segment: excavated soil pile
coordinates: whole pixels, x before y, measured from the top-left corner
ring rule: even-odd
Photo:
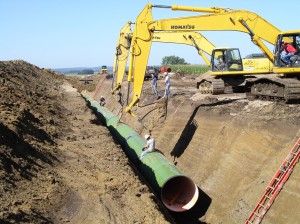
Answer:
[[[24,61],[6,61],[0,63],[0,114],[0,177],[0,223],[147,223],[170,223],[171,218],[164,215],[158,201],[139,177],[135,170],[131,168],[130,163],[118,144],[114,140],[107,129],[98,121],[76,89],[74,89],[64,77],[49,70],[41,69]],[[94,84],[86,85],[77,78],[72,78],[84,89]]]
[[[0,193],[1,197],[0,210],[0,223],[24,223],[37,222],[46,223],[50,221],[49,211],[56,205],[60,203],[59,197],[66,194],[67,189],[63,182],[61,182],[58,173],[54,171],[53,167],[58,161],[57,156],[58,152],[57,145],[57,138],[61,136],[64,131],[64,122],[67,122],[63,118],[64,109],[60,103],[61,94],[60,90],[60,86],[62,82],[62,77],[50,71],[41,69],[24,61],[8,61],[4,62],[0,62],[0,79],[1,83],[0,90],[0,150],[1,184]]]

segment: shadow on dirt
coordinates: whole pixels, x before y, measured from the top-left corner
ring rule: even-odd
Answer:
[[[52,144],[54,144],[54,142],[49,135],[49,134],[40,128],[39,127],[43,126],[43,125],[40,120],[33,115],[33,114],[26,110],[23,113],[22,119],[18,120],[15,124],[20,130],[26,130],[26,134],[30,135],[37,139],[38,139],[43,142],[48,142]],[[54,123],[51,124],[54,125]]]
[[[0,143],[6,150],[0,150],[0,160],[6,173],[11,173],[16,170],[22,177],[26,179],[31,180],[33,176],[32,169],[33,169],[32,165],[36,167],[42,167],[35,161],[40,160],[46,163],[52,165],[55,158],[50,153],[46,152],[41,152],[37,149],[33,147],[27,142],[16,134],[15,132],[11,130],[7,127],[0,123],[0,132],[1,134],[0,139]]]
[[[103,126],[106,124],[104,122],[99,119],[95,118],[95,119],[90,120],[90,123],[98,126]]]
[[[188,121],[183,130],[178,140],[170,154],[173,158],[173,162],[182,155],[190,143],[198,127],[198,122],[194,119],[198,111],[201,106],[216,106],[231,103],[236,100],[238,99],[233,99],[231,100],[227,100],[214,102],[206,104],[201,104],[196,106]]]
[[[198,187],[199,195],[198,199],[196,203],[193,208],[185,212],[175,213],[177,212],[171,212],[172,217],[174,218],[176,223],[179,224],[183,223],[188,224],[206,224],[206,222],[203,222],[199,220],[201,217],[205,215],[212,201],[212,199],[203,191]]]
[[[196,120],[194,120],[194,118],[198,111],[200,107],[200,105],[194,109],[194,110],[181,134],[181,135],[173,149],[170,154],[173,157],[175,162],[175,159],[180,157],[184,152],[188,146],[194,135],[198,127]]]
[[[11,213],[5,214],[5,219],[0,218],[0,223],[4,224],[15,223],[33,223],[30,221],[34,220],[38,223],[52,223],[52,220],[49,219],[33,209],[31,209],[30,214],[27,213],[21,210],[18,211],[18,213]]]

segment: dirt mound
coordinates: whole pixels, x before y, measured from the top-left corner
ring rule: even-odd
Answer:
[[[93,90],[100,79],[99,75],[93,78],[97,81],[88,83],[83,82],[81,77],[66,78],[50,70],[41,69],[24,61],[8,61],[0,63],[0,79],[1,83],[0,102],[0,166],[1,170],[0,191],[1,198],[0,209],[0,223],[7,223],[120,223],[168,223],[167,218],[160,211],[160,204],[154,196],[142,182],[118,144],[114,140],[107,129],[98,121],[76,89],[71,86],[70,81],[80,89]]]
[[[49,221],[48,208],[45,209],[44,200],[51,200],[58,195],[66,190],[63,185],[58,180],[58,175],[52,171],[51,166],[57,162],[56,157],[57,152],[55,140],[63,130],[63,125],[61,119],[63,109],[59,102],[61,95],[60,88],[62,77],[49,70],[41,69],[24,61],[9,61],[5,62],[0,62],[0,82],[1,80],[0,103],[0,150],[1,186],[0,190],[1,198],[1,211],[0,218],[1,222],[8,221],[25,222],[33,220],[40,222],[44,222]]]

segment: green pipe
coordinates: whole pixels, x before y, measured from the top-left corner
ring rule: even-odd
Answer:
[[[145,146],[146,142],[137,132],[127,125],[118,121],[118,117],[116,116],[106,108],[99,105],[100,104],[88,95],[83,95],[83,96],[93,109],[97,117],[101,118],[109,129],[112,134],[120,144],[126,154],[138,169],[148,182],[156,193],[160,196],[163,203],[167,208],[173,211],[178,212],[189,210],[194,206],[198,199],[199,194],[197,186],[190,178],[186,176],[162,154],[157,151],[146,154],[141,161],[138,158],[141,153],[144,146]]]

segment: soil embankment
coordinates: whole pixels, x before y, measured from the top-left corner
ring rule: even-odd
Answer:
[[[111,95],[111,81],[101,76],[93,77],[94,81],[86,84],[75,77],[64,77],[49,70],[41,69],[23,61],[0,62],[0,113],[0,148],[1,184],[0,223],[7,223],[172,223],[243,223],[258,202],[269,182],[300,135],[300,106],[260,101],[246,101],[244,94],[233,94],[213,96],[199,95],[195,87],[195,79],[187,77],[172,77],[171,98],[167,100],[163,98],[158,100],[152,95],[150,81],[145,82],[139,107],[133,109],[136,117],[121,113],[122,109],[115,96]],[[96,100],[105,95],[108,108],[142,135],[150,132],[155,139],[157,148],[180,169],[195,181],[200,190],[201,196],[196,207],[189,212],[180,214],[168,213],[131,164],[106,127],[102,125],[87,106],[80,94],[81,90],[87,90]],[[263,223],[297,223],[300,217],[297,211],[299,199],[300,166],[298,164],[293,173],[264,219]],[[159,91],[163,94],[163,80],[159,79]],[[125,87],[121,93],[128,92]]]
[[[114,141],[107,128],[100,123],[87,106],[80,94],[61,76],[47,70],[41,69],[23,61],[0,62],[1,93],[0,142],[1,189],[0,218],[0,223],[145,223],[170,223],[170,217],[165,217],[162,212],[158,201],[131,167],[130,163],[118,144]],[[87,85],[82,84],[83,88]]]

